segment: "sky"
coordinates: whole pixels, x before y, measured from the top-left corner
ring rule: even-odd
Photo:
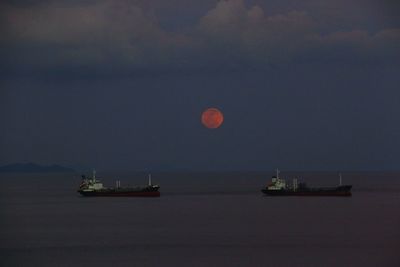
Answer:
[[[0,9],[0,165],[18,162],[31,162],[110,170],[161,170],[165,171],[270,170],[277,168],[291,170],[400,170],[400,104],[400,5],[397,0],[325,0],[274,0],[264,1],[227,0],[115,1],[105,0],[17,1],[1,1]],[[216,129],[207,129],[201,123],[201,112],[210,107],[216,107],[224,113],[223,125]]]

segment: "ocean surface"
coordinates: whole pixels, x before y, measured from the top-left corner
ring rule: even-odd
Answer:
[[[390,172],[343,172],[343,184],[353,184],[353,196],[348,198],[332,197],[264,197],[260,190],[270,179],[272,172],[242,172],[188,173],[153,173],[153,182],[160,184],[161,198],[82,198],[76,191],[80,181],[79,175],[69,174],[10,174],[4,173],[0,175],[0,266],[234,266],[400,266],[400,173]],[[334,185],[338,183],[338,174],[333,172],[281,172],[282,177],[297,178],[311,185]],[[147,184],[146,173],[97,172],[105,185],[113,186],[116,179],[121,180],[122,185]]]

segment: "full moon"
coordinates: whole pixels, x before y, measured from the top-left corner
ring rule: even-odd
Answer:
[[[216,108],[209,108],[202,112],[201,121],[204,126],[208,128],[213,129],[220,127],[222,125],[224,118],[222,112]]]

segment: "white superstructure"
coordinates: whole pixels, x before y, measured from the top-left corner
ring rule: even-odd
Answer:
[[[104,188],[103,184],[98,180],[96,180],[96,172],[97,171],[93,170],[93,174],[91,178],[88,178],[84,177],[80,186],[80,189],[84,191],[91,191],[100,190]]]
[[[279,171],[277,168],[276,172],[276,176],[272,178],[272,182],[268,185],[267,184],[267,189],[270,190],[279,190],[286,189],[286,182],[285,180],[280,178],[279,175]]]

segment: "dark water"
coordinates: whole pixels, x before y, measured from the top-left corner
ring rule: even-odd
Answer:
[[[153,173],[153,180],[160,183],[162,196],[158,198],[86,198],[78,196],[75,190],[80,181],[80,177],[67,174],[20,175],[3,173],[0,178],[0,266],[400,266],[400,173],[344,173],[344,182],[354,184],[353,198],[308,197],[264,197],[260,192],[261,187],[269,180],[271,173]],[[314,185],[330,185],[338,182],[337,174],[333,173],[281,173],[285,177],[300,177]],[[137,173],[100,173],[105,184],[112,184],[115,176],[124,183],[146,183],[146,175]]]

